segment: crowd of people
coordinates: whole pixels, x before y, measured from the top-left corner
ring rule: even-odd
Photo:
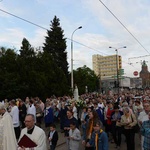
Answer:
[[[78,101],[73,98],[69,96],[59,97],[52,96],[52,97],[46,99],[45,104],[39,97],[31,98],[28,97],[24,100],[19,98],[15,100],[5,100],[0,103],[0,150],[10,150],[8,149],[17,150],[47,150],[47,143],[48,141],[50,150],[55,150],[59,139],[59,135],[57,131],[58,127],[56,125],[61,129],[61,134],[63,134],[66,139],[66,144],[67,150],[79,150],[80,144],[81,142],[85,150],[109,150],[109,143],[114,144],[114,148],[119,150],[121,146],[122,142],[126,142],[126,150],[135,150],[135,133],[139,136],[141,143],[141,150],[150,150],[150,96],[148,92],[134,92],[126,91],[128,92],[123,92],[118,95],[116,94],[106,94],[90,93],[84,94],[80,96]],[[33,147],[29,146],[19,145],[24,138],[24,134],[36,145]],[[125,141],[122,141],[122,136],[125,136]],[[44,129],[41,128],[44,123]]]

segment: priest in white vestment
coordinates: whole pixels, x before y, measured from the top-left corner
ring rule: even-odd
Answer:
[[[10,115],[6,110],[4,104],[0,103],[0,150],[16,150],[17,148],[17,143],[16,139],[13,125],[11,116]]]
[[[33,114],[36,118],[36,109],[32,100],[30,100],[29,106],[27,110],[27,114]]]
[[[22,129],[21,134],[19,140],[19,142],[21,138],[25,135],[26,135],[35,143],[36,143],[37,146],[32,149],[35,150],[47,150],[46,140],[46,136],[44,131],[42,131],[44,130],[35,125],[35,119],[33,114],[27,114],[26,118],[25,119],[25,124],[26,128]],[[23,147],[22,148],[20,147],[19,146],[18,150],[30,150],[30,149],[26,147],[27,148]]]
[[[36,122],[36,109],[32,100],[29,101],[29,106],[27,110],[27,114],[33,114],[35,118],[35,124]]]

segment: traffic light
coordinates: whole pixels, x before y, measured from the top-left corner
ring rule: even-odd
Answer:
[[[117,85],[117,81],[114,81],[114,86],[116,89]]]
[[[119,86],[119,80],[117,83],[117,89]]]
[[[114,82],[114,87],[117,88],[119,87],[119,82],[115,81]]]

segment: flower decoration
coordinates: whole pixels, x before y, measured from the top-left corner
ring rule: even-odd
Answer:
[[[84,101],[80,99],[75,101],[77,109],[78,108],[84,108],[82,107],[86,106]]]

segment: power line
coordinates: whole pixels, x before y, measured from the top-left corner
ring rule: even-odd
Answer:
[[[130,31],[129,30],[117,17],[104,3],[100,0],[99,0],[103,5],[114,17],[126,30],[132,37],[136,40],[147,53],[150,54],[150,53],[143,45]]]
[[[94,48],[92,48],[88,46],[77,41],[73,40],[74,42],[79,44],[83,46],[88,48],[89,49],[96,51],[104,55],[109,55],[107,54],[106,54],[102,52],[101,52],[98,50]],[[70,40],[72,39],[68,38],[66,39]]]
[[[48,29],[41,26],[28,20],[13,14],[1,9],[0,10],[1,11],[7,14],[17,18],[21,20],[31,24],[38,27],[47,31]],[[105,55],[107,56],[108,54],[103,53],[96,49],[90,47],[77,41],[73,40],[73,42],[77,43],[85,47],[87,47],[87,48],[95,51]],[[72,39],[68,38],[66,39],[70,40]],[[128,63],[124,62],[125,63],[129,65]],[[133,66],[132,65],[132,67],[133,67]]]
[[[46,28],[39,25],[30,21],[18,16],[8,12],[4,10],[0,9],[0,11],[1,11],[12,16],[24,21],[29,23],[33,25],[41,28],[45,30],[48,30]]]
[[[7,11],[0,9],[0,11],[1,11],[7,14],[19,19],[26,22],[38,27],[45,30],[49,30],[48,29],[39,25],[28,20],[13,14]],[[73,39],[74,42],[79,44],[83,46],[88,48],[89,49],[93,50],[105,55],[109,55],[107,54],[103,53],[98,50],[85,45],[86,44],[83,44],[74,40]],[[68,38],[66,39],[70,40],[72,39]]]
[[[137,69],[134,65],[133,67],[133,63],[128,63],[124,61],[121,61],[128,65],[136,69]]]
[[[41,26],[28,20],[13,14],[1,9],[0,10],[1,11],[7,14],[17,18],[28,23],[38,27],[47,31],[48,29]],[[102,54],[108,56],[108,54],[103,53],[98,50],[94,48],[92,48],[88,46],[77,41],[73,40],[74,42],[79,44],[83,46],[88,48],[89,49],[93,50]],[[68,38],[66,39],[70,40],[72,39]],[[128,64],[128,63],[127,62],[127,64]]]
[[[144,57],[149,57],[150,55],[143,55],[145,56],[134,57],[128,58],[131,59],[136,59]]]

